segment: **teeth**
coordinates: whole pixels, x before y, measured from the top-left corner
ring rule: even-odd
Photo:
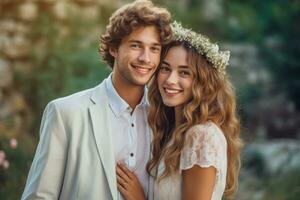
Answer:
[[[179,90],[169,89],[166,88],[165,91],[168,93],[172,94],[176,94],[180,92]]]
[[[147,68],[145,68],[134,66],[135,69],[141,73],[145,74],[149,72],[151,70]]]

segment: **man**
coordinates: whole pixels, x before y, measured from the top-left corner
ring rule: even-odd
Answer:
[[[118,161],[127,165],[138,177],[146,196],[150,194],[151,187],[145,167],[150,154],[150,131],[147,122],[147,100],[145,86],[155,71],[159,63],[161,50],[161,45],[171,37],[170,14],[164,9],[156,7],[149,1],[143,0],[126,5],[116,11],[111,17],[105,33],[101,38],[100,53],[104,60],[112,67],[112,74],[97,87],[74,94],[70,96],[52,101],[47,106],[44,112],[40,133],[40,141],[28,177],[22,199],[55,199],[112,200],[123,199],[117,189],[115,166]]]

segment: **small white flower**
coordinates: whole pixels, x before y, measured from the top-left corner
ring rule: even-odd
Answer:
[[[215,68],[221,73],[225,75],[226,73],[225,69],[229,62],[230,55],[230,51],[219,51],[219,47],[217,44],[211,43],[209,39],[207,37],[197,33],[189,29],[183,28],[181,24],[175,21],[172,24],[173,36],[173,40],[178,41],[183,41],[188,42],[191,46],[195,48],[199,54],[204,55],[206,58],[212,65]]]
[[[2,150],[0,150],[0,166],[2,164],[5,159],[6,156],[4,151]]]
[[[13,149],[17,148],[18,144],[18,143],[17,139],[13,138],[10,140],[10,147]]]
[[[2,165],[4,169],[8,169],[10,165],[9,161],[8,160],[4,160],[2,164]]]

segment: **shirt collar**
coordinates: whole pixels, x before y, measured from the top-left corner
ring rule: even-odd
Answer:
[[[140,102],[137,106],[147,106],[149,104],[148,101],[148,90],[146,86],[144,88],[144,93],[142,98]]]
[[[112,83],[112,72],[106,80],[105,79],[106,91],[107,89],[108,102],[115,116],[119,117],[121,114],[127,110],[131,112],[132,109],[131,108],[127,103],[126,101],[121,98],[115,89]],[[143,96],[140,102],[136,107],[137,108],[141,106],[149,105],[148,104],[147,92],[147,88],[145,87]]]

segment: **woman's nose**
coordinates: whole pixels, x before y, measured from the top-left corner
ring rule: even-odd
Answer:
[[[166,81],[168,84],[176,84],[178,80],[178,77],[176,71],[172,71],[169,75]]]

